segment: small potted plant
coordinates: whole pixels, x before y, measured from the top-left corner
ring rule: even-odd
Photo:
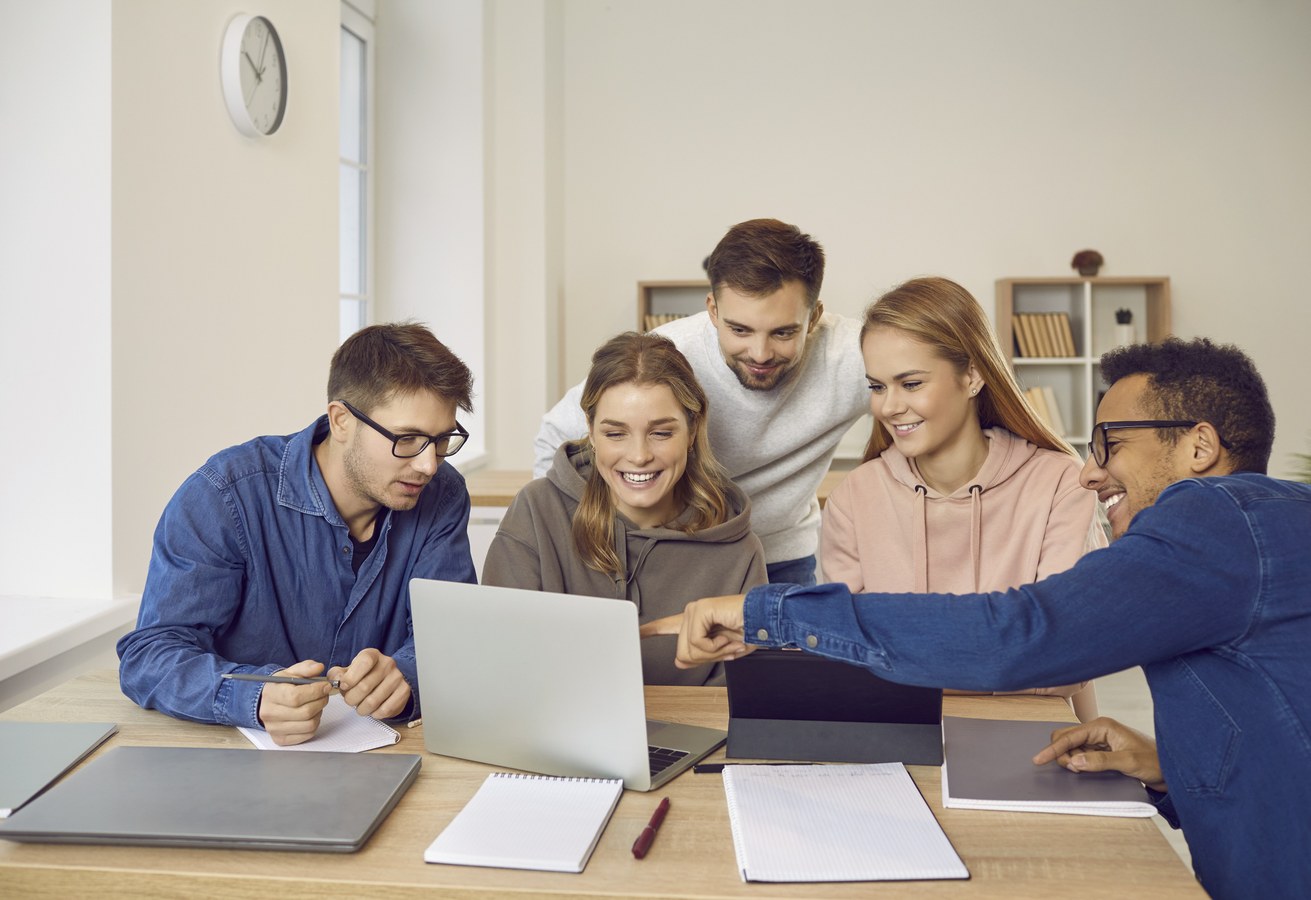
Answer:
[[[1072,268],[1076,269],[1081,276],[1088,277],[1096,276],[1104,261],[1103,257],[1098,251],[1090,249],[1078,251],[1074,256],[1071,263]]]
[[[1132,322],[1132,310],[1125,308],[1120,308],[1115,311],[1116,326],[1115,331],[1115,338],[1117,346],[1125,346],[1135,342],[1135,334]]]

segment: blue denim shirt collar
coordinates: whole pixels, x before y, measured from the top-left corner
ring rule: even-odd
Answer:
[[[338,511],[314,454],[314,448],[327,438],[329,429],[327,414],[316,419],[312,424],[289,440],[281,458],[276,499],[279,505],[306,514],[322,516],[331,526],[348,528]],[[380,540],[391,526],[391,509],[382,512]]]

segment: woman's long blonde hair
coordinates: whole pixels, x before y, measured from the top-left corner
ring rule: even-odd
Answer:
[[[730,516],[726,486],[729,481],[710,449],[706,426],[709,402],[686,359],[670,340],[658,335],[627,332],[610,339],[595,352],[580,402],[591,432],[600,398],[607,390],[623,384],[667,386],[686,415],[690,439],[687,463],[683,476],[674,487],[675,497],[681,507],[694,512],[680,528],[690,533],[721,524]],[[582,498],[573,518],[572,535],[576,551],[587,567],[618,577],[625,574],[614,546],[615,510],[608,486],[593,464]],[[575,447],[587,445],[590,439],[574,442]]]
[[[860,336],[862,348],[866,335],[875,328],[892,328],[931,348],[936,355],[950,363],[961,376],[973,365],[986,385],[975,400],[981,428],[999,426],[1037,446],[1078,456],[1072,448],[1033,412],[1022,393],[980,305],[964,287],[945,278],[927,277],[910,280],[890,290],[867,308]],[[891,434],[876,419],[863,457],[868,462],[893,444]]]

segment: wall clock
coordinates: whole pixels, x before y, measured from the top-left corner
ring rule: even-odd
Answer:
[[[280,127],[285,114],[288,84],[286,62],[280,38],[272,23],[263,16],[240,14],[233,18],[226,28],[221,49],[221,85],[229,114],[240,133],[255,138],[272,134]]]

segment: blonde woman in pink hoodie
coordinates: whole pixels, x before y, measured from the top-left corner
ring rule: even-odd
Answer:
[[[868,308],[860,337],[875,422],[863,461],[831,494],[823,511],[821,566],[825,580],[845,582],[853,592],[971,593],[1015,587],[1069,568],[1084,552],[1107,544],[1096,515],[1096,496],[1079,485],[1080,459],[1026,404],[979,304],[962,286],[943,278],[919,278],[892,289]],[[1068,697],[1081,722],[1097,717],[1097,705],[1092,682],[1022,691]]]

